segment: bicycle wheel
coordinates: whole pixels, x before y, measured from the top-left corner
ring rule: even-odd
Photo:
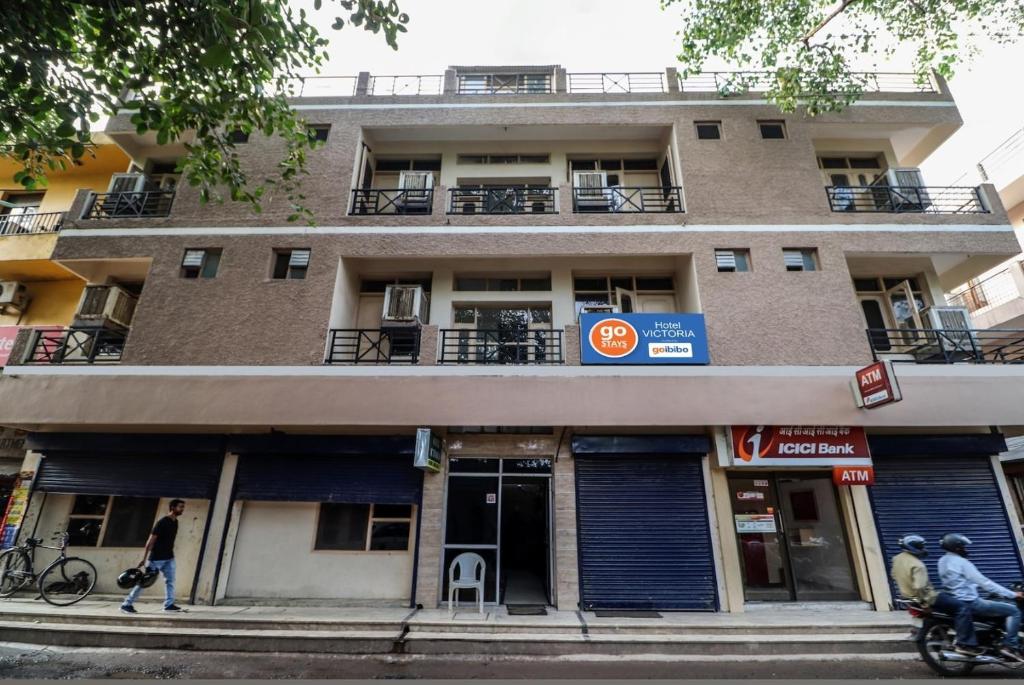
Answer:
[[[9,597],[30,583],[32,579],[31,563],[27,554],[21,548],[11,548],[0,554],[0,597]]]
[[[67,606],[75,603],[85,598],[94,588],[96,581],[96,570],[93,564],[84,559],[76,557],[67,557],[57,562],[45,570],[39,581],[39,591],[44,600],[51,604],[59,606]]]

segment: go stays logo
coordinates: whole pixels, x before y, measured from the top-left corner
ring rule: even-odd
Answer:
[[[620,358],[628,356],[636,349],[639,341],[639,336],[635,328],[629,322],[616,318],[609,318],[598,321],[591,329],[589,336],[590,345],[600,355],[610,358]]]

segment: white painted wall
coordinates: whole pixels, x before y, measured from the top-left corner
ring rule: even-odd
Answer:
[[[245,502],[242,506],[240,522],[231,560],[226,592],[228,598],[350,599],[384,601],[408,601],[411,590],[413,551],[388,552],[314,551],[318,505],[314,503],[284,502]],[[415,540],[409,547],[415,550]]]
[[[179,520],[179,528],[175,546],[176,572],[176,597],[185,602],[191,592],[209,505],[206,500],[187,500],[185,513]],[[97,570],[97,582],[94,592],[108,594],[121,594],[126,592],[116,585],[116,578],[125,569],[136,566],[142,557],[143,545],[135,548],[111,547],[69,547],[67,555],[81,557],[93,563]],[[55,531],[65,531],[75,496],[47,493],[44,502],[35,536],[43,539],[45,544],[55,544],[50,540]],[[57,552],[48,550],[37,550],[36,568],[40,569],[56,557]],[[163,598],[164,587],[162,577],[155,585],[143,592],[143,598]],[[160,499],[155,521],[167,514],[170,498]]]

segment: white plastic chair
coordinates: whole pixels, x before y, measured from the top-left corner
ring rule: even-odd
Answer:
[[[465,552],[456,556],[449,568],[449,597],[448,601],[449,617],[454,616],[454,607],[453,603],[459,590],[466,589],[475,589],[480,615],[484,613],[483,607],[486,570],[486,563],[480,555],[472,552]],[[458,579],[456,579],[456,569],[458,569]]]

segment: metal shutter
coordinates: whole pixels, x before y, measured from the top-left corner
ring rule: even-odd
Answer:
[[[36,490],[56,493],[156,497],[170,497],[214,499],[224,458],[205,455],[142,456],[83,454],[68,452],[56,452],[44,456],[35,485]]]
[[[413,467],[411,456],[367,456],[363,457],[318,455],[293,456],[289,455],[249,454],[240,456],[236,479],[236,499],[311,502],[375,503],[382,504],[418,504],[422,489],[423,472]]]
[[[1024,572],[990,460],[986,457],[875,458],[875,485],[868,488],[886,564],[899,552],[898,539],[905,534],[916,533],[926,537],[931,554],[925,560],[934,582],[938,581],[937,562],[943,553],[937,542],[947,532],[961,532],[973,541],[969,556],[982,573],[1001,584],[1019,582]]]
[[[717,608],[715,575],[701,460],[697,457],[630,456],[618,457],[577,455],[575,459],[581,601],[584,609],[614,609],[713,610]]]

